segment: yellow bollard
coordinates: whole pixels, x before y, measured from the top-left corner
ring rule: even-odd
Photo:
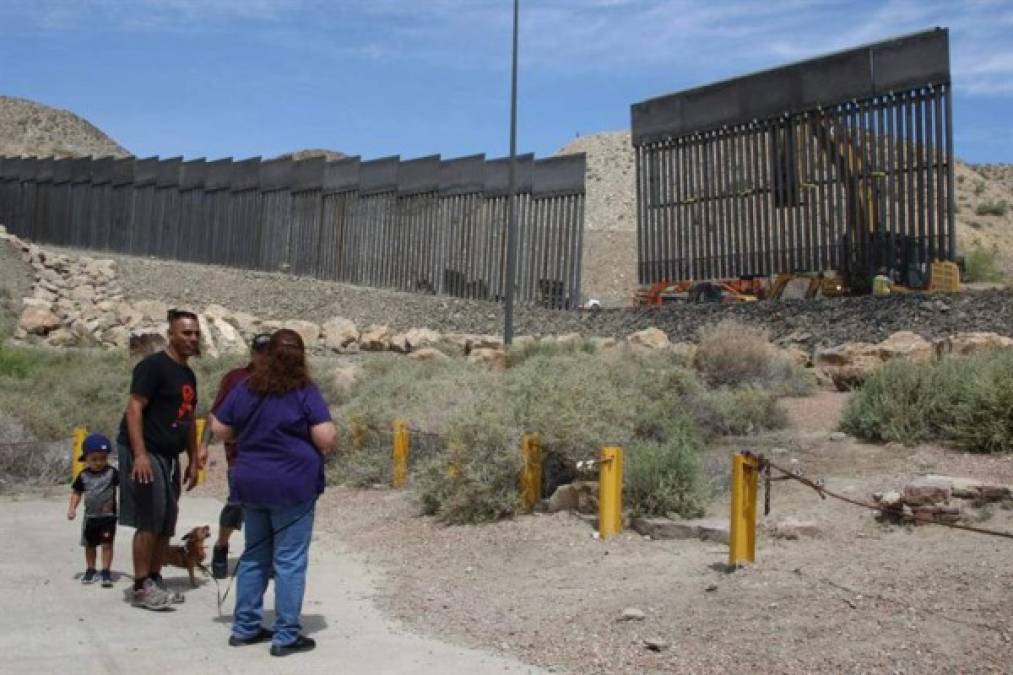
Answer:
[[[618,447],[607,447],[602,450],[600,465],[599,488],[599,532],[602,539],[615,534],[622,532],[622,496],[623,474],[623,450]]]
[[[71,473],[71,481],[75,480],[77,476],[86,466],[84,462],[80,459],[82,455],[83,445],[85,439],[88,434],[87,427],[80,426],[73,429],[73,443],[71,463],[72,470]]]
[[[394,425],[393,451],[392,456],[393,470],[392,487],[401,488],[407,483],[408,475],[408,460],[410,452],[410,434],[407,421],[400,419],[396,419]]]
[[[729,551],[729,567],[735,567],[744,562],[754,562],[755,558],[756,507],[759,470],[759,463],[756,457],[748,454],[738,453],[733,456]]]
[[[196,423],[196,436],[198,445],[202,442],[206,425],[206,418],[197,418]],[[197,485],[203,484],[207,479],[207,469],[206,464],[198,469]]]
[[[523,467],[521,477],[521,492],[522,504],[525,511],[532,511],[541,497],[542,465],[541,448],[536,434],[525,434],[522,439],[522,447]]]

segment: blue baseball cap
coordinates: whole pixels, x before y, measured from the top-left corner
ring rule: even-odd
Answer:
[[[84,461],[87,455],[95,453],[110,453],[112,445],[110,440],[104,435],[98,433],[94,433],[87,436],[84,441],[82,447],[82,454],[79,460]]]

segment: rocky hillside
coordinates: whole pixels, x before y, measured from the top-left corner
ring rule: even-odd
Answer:
[[[0,96],[0,155],[15,156],[21,155],[34,156],[128,156],[129,152],[92,124],[69,111],[56,109],[39,103],[19,98]]]
[[[627,304],[636,284],[636,203],[634,157],[629,130],[598,133],[577,138],[556,154],[587,153],[587,198],[583,288],[587,295],[598,298],[608,305]],[[972,165],[958,162],[956,172],[958,249],[964,255],[978,245],[995,253],[999,267],[1008,275],[1013,275],[1013,165]]]

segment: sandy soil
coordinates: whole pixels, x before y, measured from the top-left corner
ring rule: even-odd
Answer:
[[[318,527],[337,535],[383,577],[379,596],[386,612],[421,632],[514,655],[527,662],[579,673],[760,671],[767,672],[910,672],[1004,671],[1013,660],[1013,610],[1008,602],[1013,570],[1008,564],[1013,542],[936,527],[905,528],[880,524],[867,511],[834,501],[821,501],[813,491],[794,483],[774,483],[771,514],[760,528],[756,565],[727,574],[727,547],[698,541],[652,541],[629,532],[604,542],[594,539],[588,524],[568,514],[527,516],[492,525],[446,528],[418,515],[410,491],[329,489],[319,506]],[[785,464],[797,458],[806,475],[825,478],[829,487],[863,499],[875,490],[898,486],[918,473],[937,472],[1013,483],[1013,459],[966,455],[931,446],[908,448],[829,440],[845,396],[830,392],[786,403],[792,422],[790,429],[766,436],[732,439],[713,449],[709,465],[723,468],[731,451],[744,448],[773,453]],[[771,537],[764,526],[791,515],[818,523],[820,537],[790,541]],[[1013,531],[1013,510],[994,507],[984,526]],[[616,621],[625,607],[636,607],[647,613],[644,622]],[[727,493],[716,495],[710,515],[727,518]],[[644,638],[668,643],[660,653],[645,648]],[[214,476],[205,490],[221,489]]]

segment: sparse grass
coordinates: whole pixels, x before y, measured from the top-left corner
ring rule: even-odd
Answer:
[[[997,261],[995,252],[977,244],[965,257],[965,276],[964,281],[971,282],[998,282],[1002,280],[1003,276]]]
[[[975,208],[975,213],[980,216],[985,216],[989,215],[996,216],[1004,216],[1007,214],[1009,205],[1005,200],[1001,200],[997,201],[983,201]]]
[[[985,189],[985,181],[981,180],[975,181],[974,192],[975,196],[979,196],[984,193]]]
[[[632,473],[626,504],[641,513],[675,512],[698,515],[708,484],[697,459],[704,437],[775,427],[784,422],[773,393],[754,386],[731,386],[709,391],[694,372],[681,364],[681,355],[666,351],[640,353],[626,348],[595,351],[579,344],[572,346],[542,345],[531,347],[504,372],[491,372],[458,359],[440,363],[422,363],[387,355],[366,359],[364,380],[353,389],[350,400],[334,409],[339,428],[368,430],[353,443],[350,436],[341,444],[347,451],[328,468],[329,480],[352,485],[368,485],[390,481],[391,421],[396,415],[406,417],[414,428],[437,433],[439,438],[413,433],[413,475],[423,511],[451,524],[510,516],[516,509],[520,438],[524,432],[537,434],[546,457],[566,468],[596,456],[602,446],[624,446]],[[457,477],[450,481],[447,469],[457,466]]]
[[[969,452],[1002,453],[1013,451],[1013,350],[998,349],[971,356],[949,358],[937,363],[918,364],[889,363],[871,376],[849,401],[842,419],[842,429],[856,436],[870,440],[887,442],[894,441],[909,445],[928,440],[939,440]]]

